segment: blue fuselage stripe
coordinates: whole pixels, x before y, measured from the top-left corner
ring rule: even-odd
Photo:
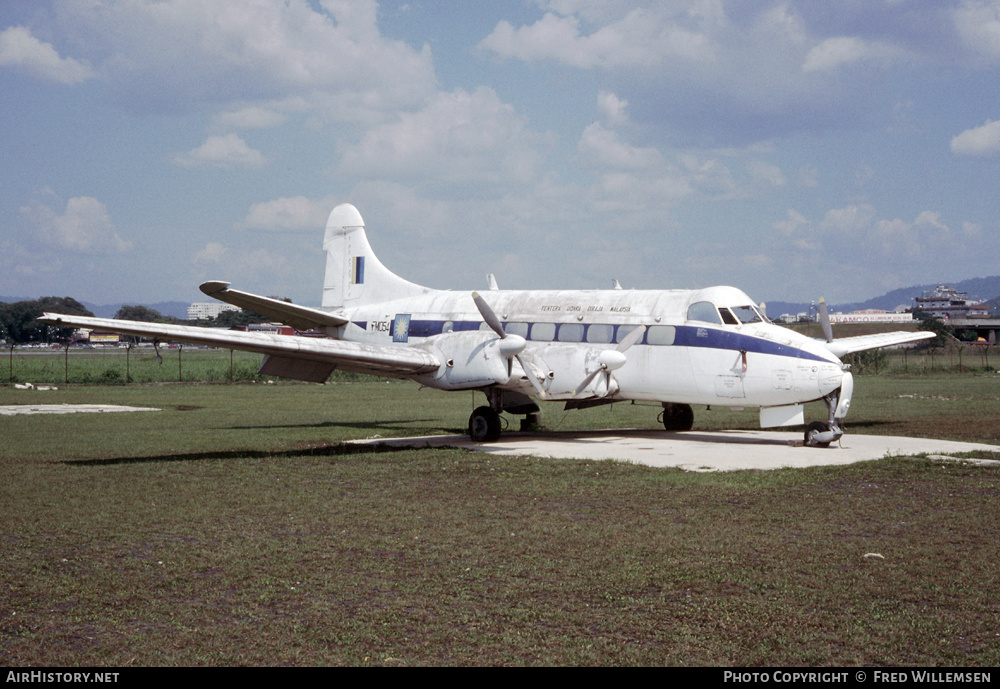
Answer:
[[[721,329],[710,324],[672,326],[675,330],[674,340],[671,346],[693,347],[762,354],[783,357],[825,362],[830,360],[801,348],[778,343],[771,340]],[[458,321],[412,319],[409,323],[409,338],[425,338],[442,334],[446,323],[450,324],[450,330],[455,332],[481,330],[482,320]],[[528,341],[565,344],[615,344],[618,340],[617,334],[618,325],[614,325],[615,335],[612,343],[571,342],[560,340],[532,340],[529,333]],[[363,330],[367,330],[368,321],[357,321],[353,323]],[[647,345],[647,332],[637,344]],[[627,324],[631,329],[636,324]]]

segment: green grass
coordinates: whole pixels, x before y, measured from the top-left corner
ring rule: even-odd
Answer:
[[[995,666],[1000,662],[997,468],[902,457],[840,467],[702,474],[607,462],[490,456],[449,449],[381,450],[340,446],[345,438],[462,432],[469,413],[483,396],[422,390],[411,384],[382,382],[318,386],[297,384],[69,386],[53,392],[0,388],[0,403],[109,403],[159,407],[159,412],[0,417],[0,663],[10,666],[247,665],[904,665]],[[997,376],[859,378],[848,432],[896,433],[1000,442]],[[656,407],[628,405],[572,413],[545,404],[543,424],[561,430],[601,426],[656,427]],[[696,411],[696,428],[755,427],[756,412]]]

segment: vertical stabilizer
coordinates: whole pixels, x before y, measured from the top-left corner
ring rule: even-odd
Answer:
[[[374,254],[367,239],[362,216],[352,204],[340,204],[332,210],[327,223],[323,247],[327,255],[322,302],[324,308],[347,308],[424,294],[432,290],[407,281],[388,270]]]

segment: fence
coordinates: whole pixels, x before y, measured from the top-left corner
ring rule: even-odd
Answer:
[[[0,371],[0,381],[43,383],[113,384],[167,382],[232,382],[264,380],[257,372],[262,361],[262,355],[230,350],[180,346],[158,348],[136,346],[131,348],[108,347],[82,348],[6,348],[7,361]],[[844,357],[856,375],[915,374],[938,372],[961,372],[994,370],[1000,363],[995,345],[953,343],[943,347],[918,349],[872,350]],[[335,379],[369,378],[358,374],[338,374]]]
[[[167,382],[225,382],[259,380],[264,378],[256,373],[262,361],[262,355],[228,350],[180,346],[172,347],[161,346],[157,351],[151,347],[110,347],[26,348],[7,347],[7,360],[0,378],[13,383],[104,383],[109,384]]]

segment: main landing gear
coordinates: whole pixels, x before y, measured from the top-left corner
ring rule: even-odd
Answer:
[[[493,442],[499,439],[501,434],[501,421],[499,413],[488,406],[482,406],[475,409],[472,413],[469,420],[468,432],[471,440],[475,442]]]
[[[674,403],[662,402],[663,410],[661,415],[663,425],[666,431],[676,432],[683,431],[688,431],[692,429],[694,420],[694,415],[692,407],[687,404]]]

